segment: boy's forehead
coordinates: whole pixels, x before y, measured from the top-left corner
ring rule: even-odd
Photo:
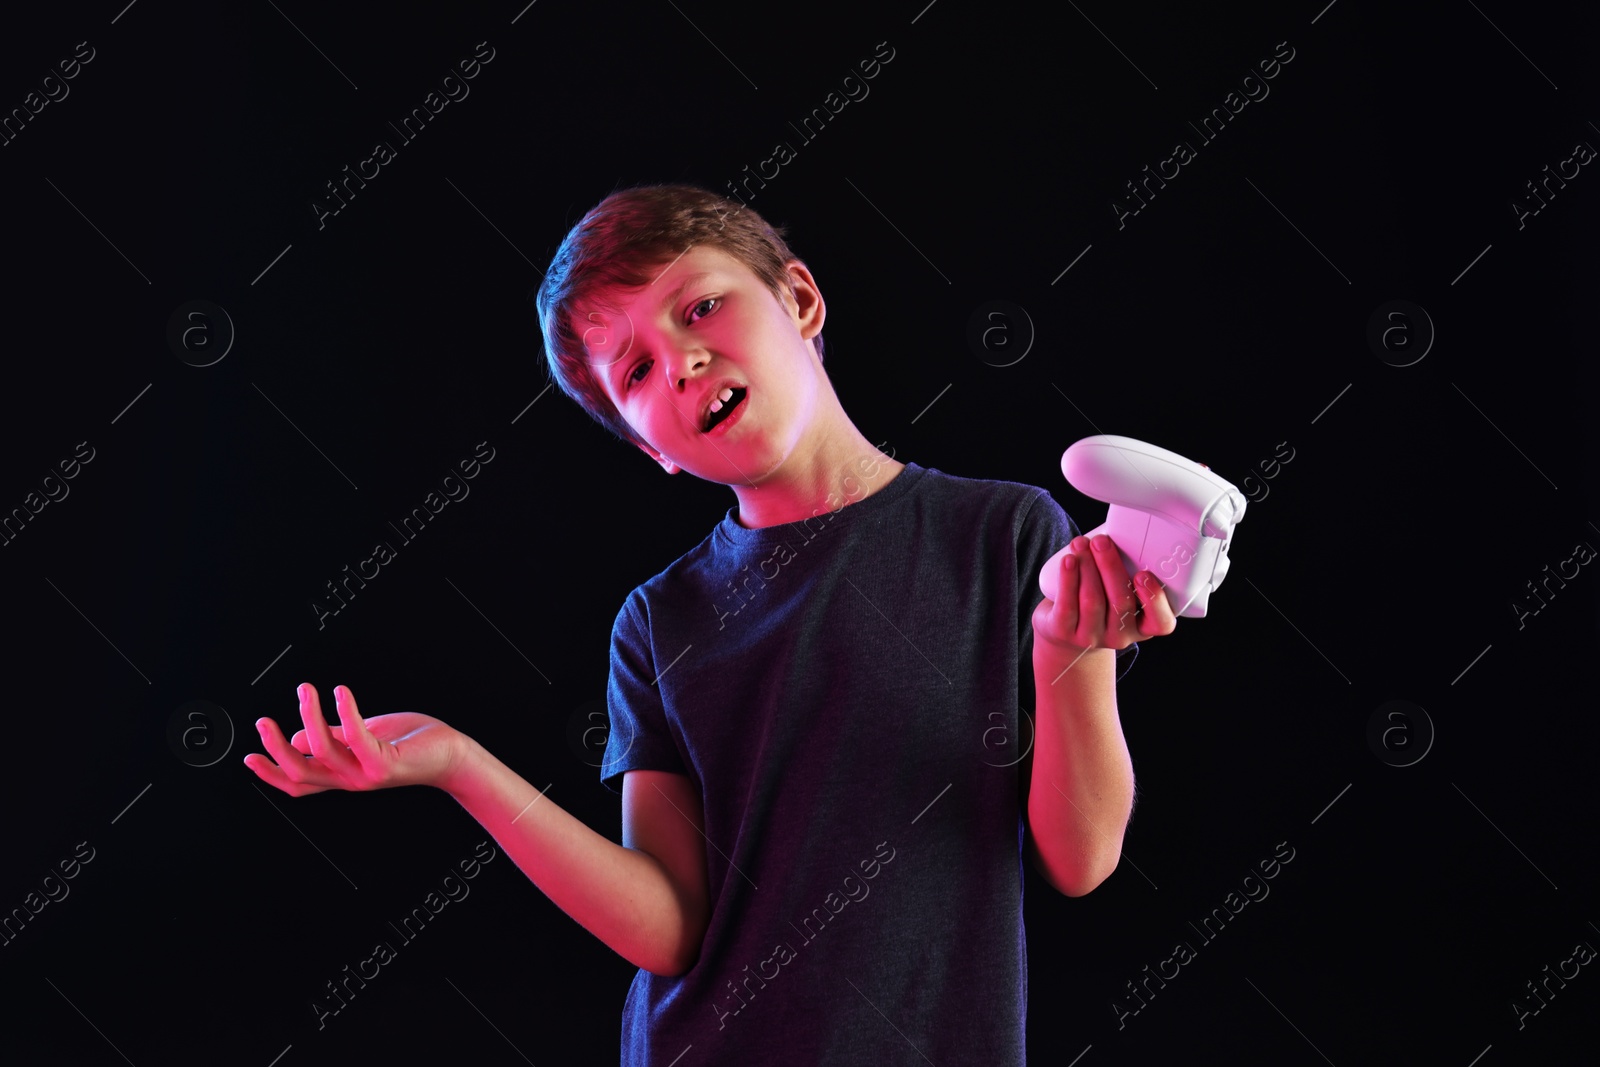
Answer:
[[[649,292],[648,288],[641,290],[622,290],[609,288],[595,291],[576,303],[574,310],[573,325],[578,335],[587,362],[595,369],[604,369],[624,357],[632,341],[632,316],[628,307],[638,292]]]
[[[695,246],[676,258],[661,261],[645,268],[652,279],[642,286],[603,286],[590,291],[575,306],[575,324],[593,363],[600,367],[621,357],[633,315],[652,313],[673,302],[695,281],[741,274],[756,277],[743,263],[718,249],[708,246]]]
[[[651,279],[642,286],[608,286],[597,288],[587,295],[585,311],[597,311],[603,314],[616,314],[631,308],[635,311],[654,307],[676,293],[685,279],[702,274],[734,274],[755,278],[754,273],[739,260],[719,249],[709,246],[694,246],[678,256],[644,265],[641,271]]]

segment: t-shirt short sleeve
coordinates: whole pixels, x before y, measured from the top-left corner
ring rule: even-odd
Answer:
[[[1019,698],[1027,707],[1034,708],[1036,699],[1032,667],[1032,613],[1044,597],[1039,585],[1039,574],[1052,556],[1083,532],[1047,491],[1041,489],[1024,515],[1018,539],[1019,589],[1019,647],[1022,651],[1019,666]],[[1139,645],[1135,643],[1116,652],[1117,680],[1121,680],[1139,656]]]
[[[640,617],[641,598],[635,593],[626,600],[615,620],[612,633],[607,698],[610,726],[600,771],[602,784],[620,795],[625,771],[645,769],[687,773],[683,758],[669,728],[657,681],[658,675],[647,626]]]

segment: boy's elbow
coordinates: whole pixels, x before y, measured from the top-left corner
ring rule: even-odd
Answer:
[[[644,965],[643,969],[662,977],[674,978],[684,975],[698,963],[706,930],[709,923],[709,916],[686,910],[675,915],[673,934],[670,944],[661,946],[654,965]]]
[[[661,977],[674,978],[684,975],[695,966],[699,958],[701,946],[700,938],[696,938],[690,944],[687,938],[673,949],[664,953],[658,962],[643,967],[644,970]]]
[[[680,977],[692,969],[698,961],[700,945],[696,944],[691,951],[678,953],[670,960],[660,967],[645,969],[661,977],[672,978]]]
[[[1112,866],[1096,876],[1075,879],[1063,885],[1058,884],[1056,888],[1065,896],[1075,898],[1084,896],[1091,892],[1105,881],[1116,867],[1114,861]]]
[[[1053,872],[1047,869],[1039,856],[1035,852],[1035,866],[1047,884],[1066,897],[1075,898],[1085,896],[1103,883],[1117,867],[1118,856],[1113,856],[1097,866],[1086,867],[1072,872]]]

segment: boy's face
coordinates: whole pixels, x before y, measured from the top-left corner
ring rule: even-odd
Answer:
[[[706,480],[731,485],[757,486],[802,446],[831,390],[811,341],[822,328],[826,308],[807,268],[792,261],[781,302],[746,265],[715,248],[697,246],[675,260],[641,290],[600,292],[597,298],[620,310],[580,307],[575,323],[597,378],[626,421],[648,445],[640,447],[672,474],[681,469]],[[704,430],[710,405],[729,387],[742,391],[723,404],[722,423],[708,433]]]

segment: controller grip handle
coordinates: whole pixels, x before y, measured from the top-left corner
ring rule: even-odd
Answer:
[[[1108,503],[1107,520],[1084,535],[1091,538],[1103,533],[1114,540],[1129,578],[1147,568],[1161,580],[1175,616],[1201,618],[1207,614],[1210,593],[1221,584],[1229,569],[1228,553],[1236,524],[1244,515],[1248,503],[1234,485],[1203,466],[1161,448],[1129,438],[1101,435],[1075,443],[1063,457],[1063,471],[1078,490]],[[1042,593],[1052,601],[1058,598],[1062,557],[1072,550],[1070,543],[1052,556],[1038,576]],[[1081,561],[1082,566],[1096,567],[1092,559]]]

